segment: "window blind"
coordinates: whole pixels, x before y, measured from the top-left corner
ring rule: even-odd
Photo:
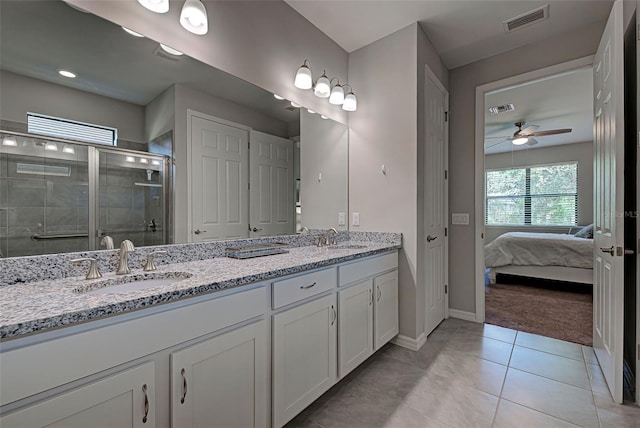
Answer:
[[[485,225],[535,225],[548,226],[557,225],[568,226],[577,224],[578,194],[577,190],[578,168],[577,163],[563,163],[565,164],[542,165],[486,171],[485,181]]]
[[[67,139],[91,143],[113,146],[117,145],[117,129],[103,126],[85,123],[33,113],[27,113],[27,118],[28,132],[35,134]]]

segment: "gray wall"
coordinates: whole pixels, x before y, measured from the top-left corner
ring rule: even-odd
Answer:
[[[468,262],[475,259],[474,207],[475,189],[475,90],[477,86],[553,65],[595,54],[605,23],[601,22],[575,31],[557,36],[488,58],[450,71],[450,109],[452,113],[450,120],[450,180],[449,184],[450,212],[470,213],[470,225],[466,226],[451,225],[449,254],[450,308],[475,313],[475,291],[474,264]],[[522,61],[523,58],[536,59]]]
[[[424,283],[417,278],[418,257],[417,252],[418,220],[418,207],[422,200],[418,193],[418,145],[423,143],[423,137],[418,135],[419,115],[418,104],[422,105],[423,92],[418,89],[423,86],[424,62],[428,62],[430,67],[439,75],[443,83],[447,84],[446,69],[417,24],[413,24],[352,53],[349,57],[349,81],[358,89],[359,105],[357,114],[350,115],[349,154],[349,211],[360,213],[360,227],[349,226],[351,230],[403,232],[403,248],[399,256],[400,314],[400,334],[416,339],[424,329]],[[386,176],[381,173],[383,163],[386,167]]]
[[[2,96],[0,100],[0,119],[26,124],[26,112],[32,112],[105,126],[118,128],[118,139],[138,143],[146,143],[144,136],[144,107],[102,96],[5,71],[0,71],[0,86],[2,90]]]
[[[574,161],[578,163],[578,225],[586,225],[592,223],[593,219],[593,142],[584,142],[558,146],[517,151],[495,154],[485,156],[485,170],[524,166],[549,164]],[[568,227],[538,227],[534,226],[524,227],[507,227],[485,226],[485,243],[489,243],[498,236],[509,231],[526,231],[545,232],[568,233]]]

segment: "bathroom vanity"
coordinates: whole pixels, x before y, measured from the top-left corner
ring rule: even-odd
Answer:
[[[0,426],[68,426],[175,427],[202,426],[281,427],[398,333],[398,306],[397,251],[401,243],[399,236],[389,241],[341,242],[337,245],[319,248],[310,244],[291,248],[289,253],[244,260],[220,257],[164,264],[146,278],[167,280],[145,288],[111,293],[106,290],[126,281],[110,273],[97,280],[85,280],[81,277],[59,278],[4,286],[0,300],[2,307],[0,362]],[[143,278],[139,269],[130,274]]]

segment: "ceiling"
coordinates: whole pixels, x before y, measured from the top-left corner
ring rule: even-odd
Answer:
[[[416,0],[412,1],[398,0],[283,0],[287,3],[349,53],[418,21],[448,69],[452,69],[565,32],[590,24],[606,20],[614,0],[556,0],[538,1],[524,0],[498,1],[476,0]],[[534,25],[505,34],[503,26],[504,21],[530,11],[549,3],[549,18]]]
[[[287,102],[275,100],[271,93],[240,79],[186,56],[167,59],[170,55],[157,55],[159,44],[153,40],[131,36],[120,27],[99,17],[75,9],[61,1],[44,0],[40,1],[0,1],[0,66],[4,70],[144,106],[175,83],[184,84],[192,88],[239,104],[248,106],[272,117],[288,122],[299,120],[299,112],[286,109]],[[56,74],[61,65],[73,71],[79,76],[75,79],[67,79]]]

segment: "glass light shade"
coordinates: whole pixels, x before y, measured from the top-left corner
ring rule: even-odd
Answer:
[[[528,137],[520,137],[512,140],[512,144],[517,145],[523,145],[527,143],[528,141]]]
[[[45,150],[52,151],[58,151],[58,147],[56,143],[54,142],[47,142],[45,145]]]
[[[17,141],[14,137],[8,136],[3,138],[3,145],[8,146],[17,146]]]
[[[125,159],[126,162],[135,162],[135,158],[132,156],[126,156]]]
[[[314,94],[321,98],[329,98],[331,90],[330,87],[330,82],[324,73],[318,80],[315,86],[314,90]]]
[[[172,55],[177,56],[182,56],[183,54],[183,53],[175,49],[161,43],[160,46],[164,51]]]
[[[71,146],[64,146],[62,152],[63,150],[63,153],[71,154],[75,154],[75,149]]]
[[[180,25],[187,30],[192,33],[199,35],[205,35],[208,31],[208,19],[206,10],[204,4],[199,0],[186,0],[183,6],[180,17]]]
[[[328,117],[324,115],[319,116],[322,118],[320,119],[326,119],[324,120],[328,119]]]
[[[62,76],[69,78],[76,78],[77,76],[76,74],[67,70],[59,70],[58,73]]]
[[[343,110],[348,111],[356,111],[357,107],[357,100],[355,95],[351,92],[345,96],[344,102],[342,106]]]
[[[142,6],[151,11],[158,13],[164,13],[168,12],[169,8],[169,0],[137,0]]]
[[[316,113],[315,111],[311,109],[307,109],[307,110],[310,114],[314,114]]]
[[[297,88],[302,89],[310,89],[312,86],[312,77],[310,69],[305,65],[303,64],[298,70],[296,74],[294,84]]]
[[[292,101],[291,100],[290,104],[292,107],[297,108],[301,108],[301,105]]]
[[[329,98],[329,102],[334,105],[342,105],[344,101],[344,91],[341,85],[336,85],[332,90]]]
[[[273,94],[274,98],[278,100],[284,100],[284,97],[281,96],[277,94]]]
[[[126,27],[122,26],[122,29],[129,34],[134,36],[137,37],[141,38],[145,37],[143,35],[132,30]]]

